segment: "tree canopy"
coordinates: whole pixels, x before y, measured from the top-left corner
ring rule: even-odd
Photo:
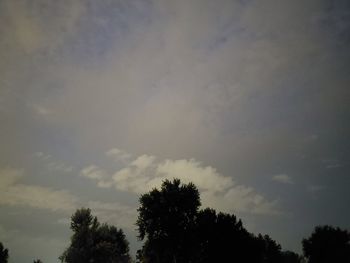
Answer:
[[[304,255],[308,260],[309,263],[320,263],[343,262],[350,262],[350,233],[347,231],[339,228],[335,228],[331,226],[326,225],[324,226],[317,226],[314,230],[310,237],[302,240],[303,249]]]
[[[71,228],[73,232],[73,236],[71,238],[71,244],[60,257],[61,262],[74,263],[98,262],[115,263],[125,263],[130,262],[129,249],[129,245],[122,230],[115,227],[99,223],[97,217],[92,216],[90,209],[83,208],[77,210],[71,219]]]
[[[155,189],[141,196],[140,199],[141,206],[138,210],[139,214],[136,224],[139,232],[139,238],[142,240],[147,239],[143,247],[142,252],[139,252],[139,257],[142,255],[144,262],[189,262],[192,255],[191,247],[193,243],[193,228],[195,221],[196,215],[200,205],[199,193],[194,184],[181,185],[180,180],[176,179],[171,182],[167,180],[162,183],[161,190]]]
[[[273,263],[281,262],[281,247],[267,235],[263,236],[262,235],[256,236],[248,232],[243,226],[242,222],[233,215],[222,213],[218,213],[213,209],[198,210],[201,203],[198,189],[192,183],[186,184],[181,184],[180,180],[174,179],[173,181],[165,180],[162,185],[160,190],[155,189],[141,196],[140,201],[139,216],[137,222],[140,239],[145,241],[144,246],[138,252],[138,262],[172,263],[171,262],[181,263],[196,262],[200,263],[219,262],[231,262],[235,261],[240,262]]]
[[[8,249],[5,248],[1,242],[0,243],[0,263],[6,263],[8,262],[9,252],[8,254]]]
[[[236,216],[224,213],[218,213],[218,215],[214,209],[207,208],[198,212],[196,222],[196,229],[195,233],[199,247],[199,252],[197,252],[198,257],[194,262],[208,263],[211,262],[229,262],[234,259],[239,262],[244,261],[254,262],[257,258],[258,254],[249,253],[250,250],[257,246],[257,242],[255,241],[254,236],[247,231],[243,226],[241,220],[237,220]]]
[[[282,262],[285,263],[301,263],[305,262],[303,257],[294,252],[286,250],[288,251],[282,251]]]

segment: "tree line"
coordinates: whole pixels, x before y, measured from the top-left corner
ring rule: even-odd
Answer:
[[[160,189],[156,188],[140,196],[137,221],[138,239],[144,242],[142,248],[137,251],[136,258],[136,263],[194,263],[227,262],[278,263],[311,263],[350,262],[350,233],[337,227],[327,226],[317,226],[309,237],[302,240],[303,256],[291,251],[283,251],[280,245],[268,235],[250,233],[243,225],[242,221],[232,214],[217,212],[213,209],[209,208],[200,209],[201,204],[199,191],[193,183],[182,184],[178,178],[171,181],[165,179]],[[80,208],[72,215],[70,228],[73,232],[69,245],[59,258],[62,263],[130,263],[134,261],[130,255],[128,242],[122,229],[99,222],[96,216],[93,216],[89,208]],[[9,255],[8,250],[0,242],[0,263],[7,263]],[[42,263],[38,258],[34,263]]]

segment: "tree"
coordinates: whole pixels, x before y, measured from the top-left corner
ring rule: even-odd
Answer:
[[[8,253],[8,249],[4,248],[3,244],[0,241],[0,263],[7,263],[8,261],[9,254]]]
[[[257,262],[268,263],[280,263],[282,259],[281,248],[281,246],[267,235],[262,236],[264,235],[259,234],[256,239],[258,246],[257,251],[260,255],[259,261]]]
[[[35,260],[34,259],[33,263],[44,263],[39,259]]]
[[[81,208],[77,210],[71,219],[71,228],[73,231],[73,235],[71,238],[71,244],[63,253],[60,257],[61,262],[74,263],[100,262],[113,263],[123,263],[130,262],[129,249],[129,245],[122,230],[115,227],[104,224],[101,225],[98,221],[97,217],[93,217],[90,209]]]
[[[94,255],[95,262],[102,262],[111,263],[118,262],[123,263],[130,262],[129,249],[129,245],[123,232],[120,228],[119,230],[114,226],[109,226],[106,224],[104,224],[99,227],[94,239],[95,247],[93,251]]]
[[[197,251],[197,257],[195,262],[205,263],[214,262],[232,262],[232,260],[239,262],[256,262],[256,253],[254,253],[254,238],[243,226],[242,222],[233,215],[222,213],[216,214],[216,210],[207,208],[198,212],[196,223],[196,235],[199,248]]]
[[[247,231],[240,220],[234,215],[223,213],[218,213],[213,209],[199,210],[200,202],[199,192],[193,183],[181,185],[180,180],[174,179],[173,181],[165,180],[160,190],[155,189],[141,196],[139,212],[137,223],[140,239],[145,241],[143,248],[136,253],[138,262],[147,263],[151,262],[160,263],[191,263],[230,262],[279,263],[281,259],[280,246],[267,235],[257,237]]]
[[[283,251],[281,255],[282,255],[282,262],[285,263],[303,263],[304,261],[303,257],[294,252],[290,251]]]
[[[343,262],[350,262],[350,233],[347,231],[339,228],[335,228],[331,226],[326,225],[324,226],[317,226],[314,230],[310,237],[302,240],[303,249],[304,255],[308,260],[309,263],[320,263]]]
[[[138,210],[139,214],[136,224],[138,228],[139,236],[139,240],[145,240],[145,243],[141,251],[138,252],[138,260],[142,260],[142,262],[168,263],[173,262],[191,262],[194,240],[193,230],[198,209],[200,205],[199,193],[196,187],[192,183],[181,185],[179,179],[174,179],[172,182],[168,180],[164,181],[161,187],[161,190],[155,189],[141,196],[140,201],[141,206]]]

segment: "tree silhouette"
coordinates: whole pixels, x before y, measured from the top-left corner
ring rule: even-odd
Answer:
[[[222,213],[216,214],[215,210],[207,208],[198,212],[196,223],[196,234],[199,247],[196,254],[198,255],[195,262],[231,262],[233,259],[238,262],[256,262],[257,258],[255,253],[251,253],[255,246],[254,238],[243,226],[241,220],[239,220],[233,215]]]
[[[154,189],[150,192],[145,194],[140,197],[140,202],[141,206],[138,210],[139,214],[136,224],[139,232],[139,239],[146,241],[142,249],[138,254],[138,258],[144,262],[154,262],[158,263],[163,262],[191,262],[193,238],[193,231],[196,215],[200,204],[199,193],[196,187],[191,183],[184,185],[180,185],[180,180],[174,179],[172,182],[167,180],[162,183],[161,190]]]
[[[35,260],[34,259],[33,263],[44,263],[39,259]]]
[[[8,249],[4,248],[3,244],[0,241],[0,263],[7,263],[8,261],[9,254],[8,253]]]
[[[257,252],[259,253],[260,257],[258,262],[267,263],[280,263],[282,259],[281,250],[281,246],[267,235],[262,236],[260,233],[256,239],[258,246]]]
[[[282,261],[280,262],[287,263],[303,263],[304,261],[303,257],[294,252],[290,251],[283,251],[282,254]]]
[[[122,230],[115,227],[104,224],[101,225],[98,221],[97,217],[92,217],[90,209],[81,208],[77,210],[71,219],[71,228],[73,231],[73,235],[71,238],[71,244],[63,253],[60,257],[61,262],[74,263],[98,262],[115,263],[123,263],[130,262],[129,249],[129,245]]]
[[[343,262],[350,262],[350,233],[345,230],[341,230],[339,227],[335,228],[331,226],[326,225],[324,226],[317,226],[314,230],[310,237],[302,241],[304,255],[308,260],[309,263],[320,263]]]
[[[267,235],[256,236],[248,232],[243,226],[242,222],[233,215],[222,213],[218,213],[213,209],[199,210],[200,202],[199,193],[196,187],[191,183],[181,185],[180,180],[174,179],[173,181],[165,180],[160,190],[155,189],[141,196],[139,212],[137,223],[140,239],[145,241],[142,249],[137,252],[137,261],[144,263],[152,262],[159,263],[188,263],[231,262],[281,263],[281,247]]]

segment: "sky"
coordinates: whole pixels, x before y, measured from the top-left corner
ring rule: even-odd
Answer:
[[[110,0],[102,1],[84,0],[58,1],[0,0],[0,240],[10,251],[10,262],[22,263],[39,258],[45,262],[58,262],[58,257],[69,244],[70,233],[70,217],[78,207],[89,207],[100,221],[115,225],[125,231],[133,254],[142,244],[137,241],[136,222],[139,195],[161,185],[164,179],[179,178],[185,183],[192,182],[200,189],[202,206],[233,214],[243,220],[244,226],[253,233],[268,234],[286,249],[301,252],[301,239],[310,235],[316,225],[328,224],[350,229],[350,141],[350,2],[346,0],[264,0],[177,0]]]

